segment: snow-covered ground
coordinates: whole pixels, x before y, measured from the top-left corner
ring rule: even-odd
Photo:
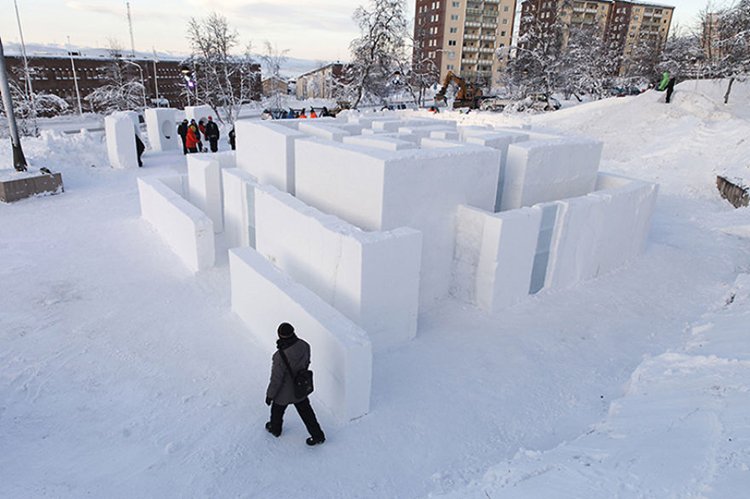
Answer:
[[[263,428],[269,412],[263,402],[272,346],[257,343],[230,310],[227,262],[193,276],[139,216],[136,177],[186,170],[182,155],[145,153],[143,170],[110,170],[101,133],[50,134],[23,143],[31,164],[63,172],[66,193],[0,206],[0,497],[461,497],[743,497],[750,482],[750,281],[750,221],[747,208],[735,210],[717,194],[714,175],[727,171],[748,178],[750,86],[736,86],[729,107],[720,103],[724,87],[710,82],[679,84],[671,105],[657,92],[591,103],[544,115],[438,114],[461,122],[519,125],[592,136],[605,142],[602,170],[660,183],[660,193],[644,257],[613,273],[564,291],[541,293],[495,316],[451,300],[421,319],[416,340],[375,356],[371,412],[345,425],[317,406],[327,439],[324,445],[308,449],[303,425],[291,410],[281,439],[274,439]],[[0,143],[0,158],[10,161],[9,143]]]

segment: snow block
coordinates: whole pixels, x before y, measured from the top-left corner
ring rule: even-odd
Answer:
[[[466,143],[474,144],[495,149],[501,152],[500,163],[500,172],[498,180],[498,186],[494,212],[501,211],[502,203],[502,196],[505,180],[505,172],[507,160],[508,148],[513,143],[521,141],[525,135],[521,134],[498,132],[491,132],[493,133],[473,134],[466,137]]]
[[[189,191],[188,198],[190,202],[208,216],[212,220],[215,233],[221,233],[223,229],[223,204],[221,170],[221,166],[217,155],[192,155],[187,155],[187,166]]]
[[[145,119],[149,141],[153,151],[172,151],[181,149],[181,140],[177,132],[176,114],[178,110],[169,108],[150,108],[145,110]]]
[[[456,130],[446,126],[438,125],[432,125],[430,126],[403,126],[399,127],[398,132],[400,134],[406,134],[415,136],[421,138],[429,137],[436,138],[442,138],[440,137],[432,137],[432,133],[436,133],[451,137],[450,140],[458,140],[458,133]]]
[[[229,248],[250,246],[255,248],[255,196],[256,190],[261,188],[256,179],[245,171],[238,169],[221,169],[224,204],[224,235],[226,243]]]
[[[462,146],[462,142],[441,139],[437,139],[428,137],[425,137],[420,139],[419,143],[421,147],[426,149],[435,148],[453,148]]]
[[[152,177],[138,178],[138,184],[141,212],[142,217],[151,223],[170,247],[194,273],[211,267],[215,264],[215,247],[213,225],[210,219],[196,207],[191,204],[162,182],[159,178]]]
[[[117,169],[138,168],[137,152],[135,138],[137,131],[129,114],[127,113],[114,113],[105,118],[105,132],[108,156],[111,166]]]
[[[257,251],[298,282],[315,293],[326,302],[367,331],[375,349],[380,350],[411,339],[416,335],[422,234],[414,230],[402,228],[387,232],[365,232],[331,215],[324,214],[288,194],[270,188],[266,191],[256,191],[255,204],[256,222],[255,233]]]
[[[185,118],[189,121],[193,119],[198,123],[203,119],[207,120],[208,116],[212,116],[215,114],[212,109],[209,105],[202,105],[198,106],[188,106],[184,108]]]
[[[454,141],[458,141],[460,137],[458,132],[455,128],[449,129],[445,129],[441,127],[441,129],[433,130],[430,132],[429,137],[435,139],[449,140]]]
[[[532,140],[511,144],[508,149],[501,201],[502,211],[557,200],[582,196],[594,191],[603,144],[597,141],[580,138],[560,138],[553,140]]]
[[[422,276],[420,286],[420,307],[424,310],[432,307],[437,300],[449,294],[455,237],[455,217],[459,205],[464,204],[491,211],[494,207],[499,166],[499,151],[470,145],[453,148],[387,151],[322,141],[318,139],[306,139],[295,142],[297,163],[296,174],[297,198],[327,213],[333,214],[365,230],[379,231],[408,226],[423,233]]]
[[[353,420],[368,413],[372,381],[372,348],[366,333],[360,328],[310,291],[276,268],[262,256],[250,248],[230,249],[229,257],[232,309],[245,323],[252,334],[272,352],[277,338],[276,329],[281,322],[291,323],[301,337],[311,344],[311,369],[314,373],[315,389],[313,396],[331,410],[334,415],[343,420]]]
[[[348,136],[343,138],[343,143],[357,146],[370,147],[387,150],[394,151],[409,149],[413,149],[417,147],[413,142],[403,140],[392,137],[380,135],[357,135],[355,136]]]
[[[304,133],[273,123],[246,121],[238,121],[236,125],[236,133],[242,139],[237,142],[236,156],[237,160],[237,167],[251,174],[261,183],[272,185],[277,188],[295,194],[295,151],[294,144],[296,140],[307,137]]]
[[[490,314],[513,305],[528,296],[532,271],[542,215],[542,209],[538,207],[524,208],[495,214],[462,205],[459,210],[456,258],[456,277],[465,279],[463,286],[468,286],[468,298]]]
[[[344,137],[350,135],[350,133],[332,125],[321,124],[316,122],[318,120],[311,120],[313,121],[301,122],[298,127],[299,131],[308,135],[338,142],[342,142]]]
[[[619,267],[642,252],[647,237],[658,189],[657,185],[614,175],[599,175],[598,186],[604,188],[584,197],[560,201],[555,228],[552,238],[549,264],[546,279],[546,288],[563,288],[584,280],[590,279]]]

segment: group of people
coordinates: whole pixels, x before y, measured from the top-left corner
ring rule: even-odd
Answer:
[[[201,119],[197,124],[194,118],[189,121],[185,118],[176,130],[181,138],[183,146],[183,154],[204,152],[203,138],[208,141],[211,152],[218,152],[218,142],[220,138],[220,131],[218,125],[213,121],[212,116],[208,116],[207,120]],[[230,133],[230,142],[232,137]]]

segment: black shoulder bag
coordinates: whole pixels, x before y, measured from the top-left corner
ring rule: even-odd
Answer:
[[[283,350],[280,349],[279,352],[293,380],[295,398],[302,398],[306,397],[313,392],[314,388],[313,383],[313,373],[311,370],[304,368],[299,371],[295,374],[292,370],[288,360]]]

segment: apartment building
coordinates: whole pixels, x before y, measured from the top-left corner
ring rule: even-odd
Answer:
[[[336,89],[341,85],[346,83],[346,75],[347,65],[340,63],[331,63],[298,76],[296,82],[296,97],[301,100],[312,98],[319,98],[330,99],[335,97]]]
[[[423,66],[425,60],[433,64],[439,70],[441,82],[449,70],[467,80],[488,86],[496,82],[496,76],[503,66],[505,59],[496,57],[497,48],[511,46],[516,8],[516,0],[416,0],[414,32],[414,63]]]
[[[571,29],[585,27],[591,28],[591,32],[596,34],[604,39],[627,59],[638,44],[644,41],[650,42],[658,51],[662,49],[667,40],[675,7],[654,3],[617,0],[524,0],[522,4],[519,37],[522,37],[533,29],[544,29],[559,21],[563,28],[563,45],[567,44]]]

